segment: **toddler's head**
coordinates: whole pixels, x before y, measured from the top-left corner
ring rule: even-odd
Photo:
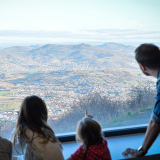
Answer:
[[[90,145],[99,144],[103,142],[103,139],[101,127],[98,122],[97,122],[91,118],[84,118],[78,123],[76,137],[77,141],[82,141],[83,143],[85,148],[86,148]]]

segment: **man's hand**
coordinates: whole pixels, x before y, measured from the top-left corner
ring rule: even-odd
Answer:
[[[93,118],[93,116],[92,115],[88,115],[87,110],[85,110],[85,118]]]
[[[140,154],[137,149],[134,149],[128,148],[121,154],[125,155],[129,155],[128,154],[135,157],[140,157],[144,156]]]
[[[150,119],[149,124],[147,128],[147,131],[146,131],[144,140],[142,145],[143,147],[143,149],[144,153],[148,153],[146,152],[148,151],[150,147],[153,143],[159,134],[160,130],[160,125],[157,124],[151,120]],[[139,150],[133,149],[127,148],[129,149],[127,149],[121,154],[126,155],[128,155],[129,154],[136,157],[139,157],[144,156],[137,151]]]

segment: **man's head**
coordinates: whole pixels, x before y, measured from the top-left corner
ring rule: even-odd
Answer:
[[[160,66],[160,51],[158,47],[152,44],[141,44],[135,51],[135,58],[140,66],[140,67],[142,71],[145,75],[150,75],[147,71],[146,67],[147,68],[151,70],[157,70]]]

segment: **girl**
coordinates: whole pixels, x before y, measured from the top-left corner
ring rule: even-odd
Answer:
[[[107,146],[107,142],[105,138],[102,135],[101,128],[99,124],[94,120],[92,119],[90,115],[87,115],[87,111],[86,110],[86,115],[78,124],[77,128],[76,137],[77,141],[80,141],[84,144],[77,149],[75,153],[71,155],[71,157],[66,160],[111,160],[110,152]]]
[[[48,119],[47,108],[45,102],[40,98],[36,96],[29,96],[24,99],[20,108],[15,132],[13,145],[14,145],[15,150],[19,153],[25,150],[26,150],[25,155],[25,160],[64,160],[64,158],[62,154],[62,147],[50,126],[48,125],[47,120]],[[19,149],[21,147],[22,151]],[[17,143],[18,140],[18,145]]]

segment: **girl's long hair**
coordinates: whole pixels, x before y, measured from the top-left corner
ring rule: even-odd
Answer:
[[[97,122],[91,118],[84,118],[78,123],[77,128],[76,137],[77,143],[79,140],[83,142],[84,150],[83,156],[82,159],[83,160],[85,159],[85,155],[87,151],[87,149],[90,145],[101,144],[103,141],[103,134],[101,128],[101,127],[98,122]]]
[[[47,108],[45,103],[40,97],[33,95],[34,96],[29,96],[24,99],[21,105],[17,122],[16,127],[16,129],[14,137],[14,141],[13,143],[16,150],[15,143],[16,145],[16,139],[18,138],[20,144],[23,150],[26,143],[32,143],[34,137],[34,133],[37,133],[39,137],[41,137],[45,140],[41,143],[45,145],[48,141],[52,141],[54,143],[56,142],[62,147],[54,132],[48,124],[47,122],[48,116]],[[26,129],[31,129],[29,130],[33,131],[33,136],[31,140],[32,141],[29,141],[27,140]]]

